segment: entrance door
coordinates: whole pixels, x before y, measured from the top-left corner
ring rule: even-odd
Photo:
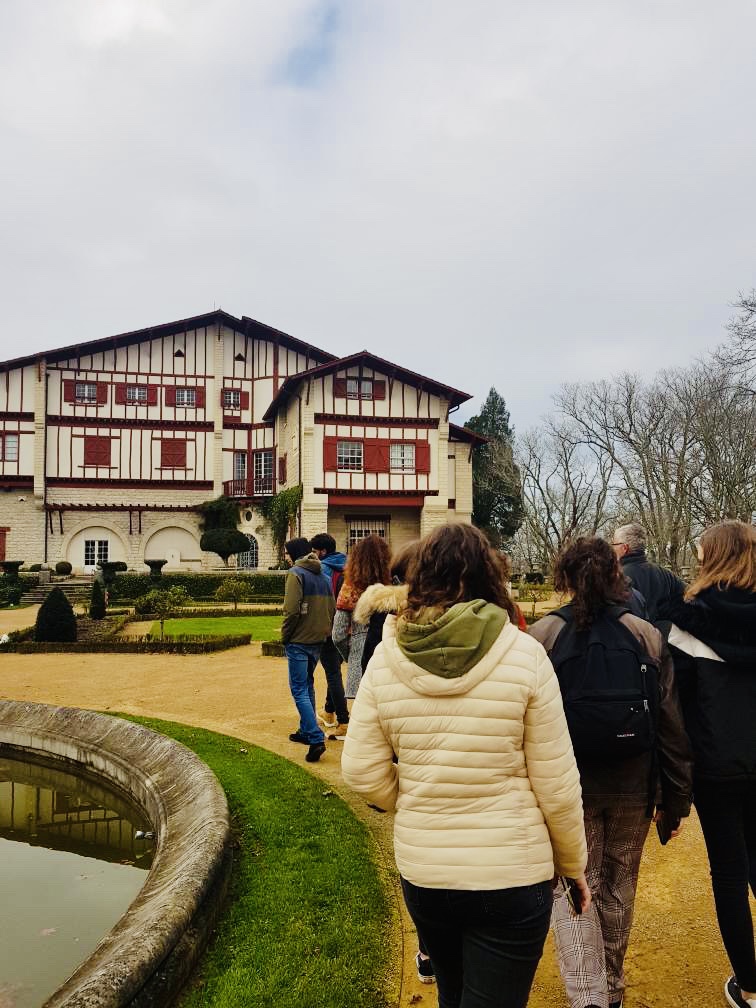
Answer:
[[[10,529],[4,528],[0,530],[0,561],[4,561],[6,558],[6,535],[9,530]]]
[[[256,569],[258,566],[258,545],[254,536],[247,534],[246,537],[249,543],[249,547],[248,551],[237,554],[237,568],[242,569]]]

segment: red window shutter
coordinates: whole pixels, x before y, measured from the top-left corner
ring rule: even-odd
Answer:
[[[347,383],[345,378],[334,378],[333,385],[334,396],[339,397],[346,397],[347,393]]]
[[[280,485],[284,485],[287,480],[287,455],[285,454],[278,458],[278,481]]]
[[[373,380],[373,400],[385,400],[386,396],[386,382],[382,380]]]
[[[101,382],[97,382],[97,404],[100,405],[107,403],[108,397],[108,387],[107,383]]]
[[[195,395],[195,402],[197,407],[205,407],[205,386],[201,387],[197,387]]]
[[[122,383],[117,383],[114,387],[114,400],[115,404],[126,404],[127,400],[126,395],[126,384]]]
[[[72,403],[75,402],[75,381],[66,379],[63,382],[63,398],[64,402]]]
[[[91,466],[110,467],[111,461],[111,441],[109,437],[89,436],[84,437],[84,466]]]
[[[152,406],[157,405],[158,399],[158,386],[153,384],[147,384],[147,405]],[[175,391],[174,393],[174,403],[175,401]]]
[[[165,389],[165,405],[170,406],[176,406],[176,390],[175,386],[166,386]]]
[[[323,465],[324,471],[337,471],[337,438],[333,437],[324,437]]]
[[[187,442],[183,439],[163,439],[161,442],[161,468],[186,468],[187,447]]]
[[[415,442],[415,469],[416,473],[430,473],[430,442],[421,440]]]
[[[240,393],[240,409],[245,410],[249,408],[250,396],[249,392],[244,391]]]
[[[363,458],[363,467],[365,472],[379,473],[388,472],[389,468],[390,441],[381,439],[374,439],[364,441]]]

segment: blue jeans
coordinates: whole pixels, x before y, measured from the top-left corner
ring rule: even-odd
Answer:
[[[315,709],[314,672],[320,656],[321,644],[286,644],[285,648],[288,664],[290,690],[300,717],[299,731],[311,745],[324,742],[324,733],[317,723]]]
[[[420,939],[432,962],[437,982],[439,1008],[525,1008],[548,930],[553,897],[551,881],[520,887],[486,891],[467,891],[418,887],[401,878],[404,897]]]

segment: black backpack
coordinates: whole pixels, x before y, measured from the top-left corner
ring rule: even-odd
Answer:
[[[552,613],[565,621],[566,625],[559,634],[550,655],[560,686],[567,722],[576,756],[614,761],[655,751],[659,703],[658,666],[629,629],[620,622],[620,617],[630,610],[616,606],[606,608],[586,631],[575,627],[572,605],[568,605]]]

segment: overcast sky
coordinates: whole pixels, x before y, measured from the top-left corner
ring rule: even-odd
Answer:
[[[477,396],[460,418],[475,412],[492,383],[503,394],[520,431],[538,420],[560,382],[686,363],[721,340],[737,292],[756,286],[755,4],[750,0],[342,0],[4,0],[0,7],[0,208],[1,360],[222,308],[238,316],[244,313],[340,355],[364,348]]]

